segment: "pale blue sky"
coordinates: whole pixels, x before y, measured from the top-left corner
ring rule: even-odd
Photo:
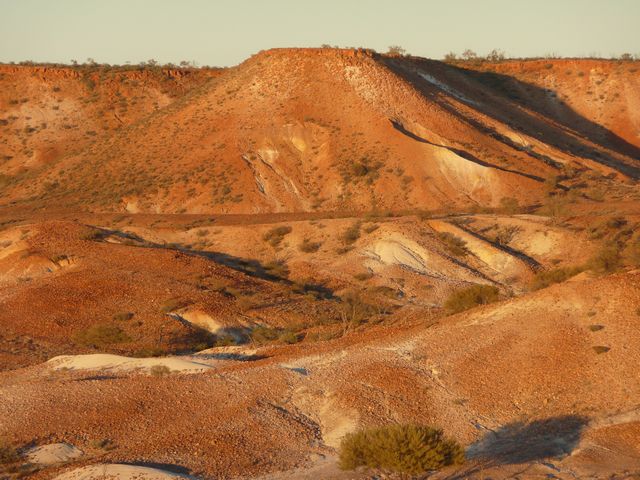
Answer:
[[[483,54],[496,47],[514,56],[532,56],[556,53],[565,56],[604,55],[640,52],[640,0],[316,0],[0,0],[0,62],[25,60],[63,62],[91,57],[100,62],[116,63],[133,62],[154,58],[163,63],[194,59],[201,65],[234,65],[261,49],[290,46],[304,47],[328,44],[344,46],[364,46],[383,51],[391,44],[399,44],[415,55],[438,58],[448,51],[460,51],[469,48]]]

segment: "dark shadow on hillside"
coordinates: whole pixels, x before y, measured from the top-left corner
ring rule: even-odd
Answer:
[[[557,93],[519,80],[510,76],[493,72],[482,72],[433,60],[419,59],[395,59],[386,61],[387,65],[409,82],[427,98],[474,128],[510,147],[557,168],[562,164],[516,142],[458,109],[443,96],[435,93],[434,86],[418,75],[415,67],[431,71],[449,70],[453,73],[464,77],[489,90],[496,98],[484,95],[478,98],[480,92],[473,92],[470,96],[484,105],[481,112],[512,128],[568,154],[589,159],[635,178],[640,178],[640,164],[623,163],[602,149],[607,149],[636,161],[640,160],[640,148],[630,143],[604,127],[582,116],[565,103],[557,99]],[[595,144],[596,148],[586,144],[587,140]]]
[[[121,462],[122,464],[127,465],[145,467],[150,468],[157,469],[180,475],[187,476],[187,478],[196,478],[191,476],[192,470],[186,467],[181,466],[176,464],[162,463],[156,462],[136,461],[131,462]]]
[[[526,177],[539,182],[545,181],[541,177],[505,168],[482,160],[464,150],[437,144],[429,141],[408,130],[399,122],[395,120],[391,120],[393,127],[405,135],[419,142],[446,149],[459,156],[467,160],[482,166],[492,168],[514,174]]]
[[[467,458],[485,461],[491,466],[517,464],[538,461],[555,457],[563,457],[569,455],[579,443],[583,430],[589,422],[587,417],[575,415],[567,415],[538,420],[529,423],[515,422],[504,426],[495,431],[488,433],[484,438],[470,446],[467,451]]]
[[[132,246],[173,250],[189,255],[202,257],[250,276],[273,282],[278,282],[290,286],[296,286],[301,294],[312,294],[319,298],[328,299],[335,299],[334,291],[320,284],[308,283],[302,285],[296,285],[284,275],[274,273],[275,268],[287,274],[286,265],[266,265],[255,259],[246,259],[221,252],[197,250],[178,244],[161,244],[148,241],[136,234],[108,229],[98,229],[99,233],[94,240],[102,240],[110,236],[116,237],[121,243]]]
[[[460,223],[455,223],[456,226],[470,235],[478,239],[490,244],[495,248],[519,259],[530,267],[534,271],[539,271],[542,267],[538,261],[522,252],[514,249],[504,244],[492,241],[487,238],[468,228]]]

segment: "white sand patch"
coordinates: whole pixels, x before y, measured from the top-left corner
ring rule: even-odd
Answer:
[[[113,464],[101,464],[79,468],[59,475],[53,480],[155,480],[184,479],[191,479],[196,478],[191,476],[179,474],[153,468],[129,465]]]
[[[466,193],[472,197],[476,194],[493,195],[496,185],[500,185],[500,179],[496,175],[495,170],[489,167],[472,162],[443,147],[431,146],[432,156],[437,162],[440,171],[447,181],[454,187]]]
[[[427,267],[428,257],[428,253],[415,242],[407,238],[396,236],[395,235],[387,238],[378,240],[374,243],[365,251],[365,255],[375,259],[386,265],[397,265],[422,273],[426,273],[429,271]]]
[[[182,310],[169,315],[178,316],[183,320],[193,325],[215,334],[219,332],[224,326],[219,322],[214,319],[208,314],[200,310]]]
[[[77,459],[83,456],[83,452],[74,446],[66,443],[54,443],[35,447],[28,450],[25,454],[26,457],[30,463],[40,465],[49,465],[66,462],[72,460]]]
[[[339,447],[343,437],[347,434],[355,431],[358,425],[359,415],[357,411],[353,409],[346,410],[332,397],[328,397],[321,406],[318,412],[323,440],[326,445],[335,448]]]
[[[475,256],[498,274],[499,278],[507,278],[511,276],[517,276],[526,272],[527,268],[521,260],[493,246],[488,242],[482,239],[476,237],[468,233],[456,226],[444,221],[432,220],[429,223],[432,228],[439,232],[448,232],[465,241],[467,249]]]
[[[46,362],[56,370],[68,369],[71,370],[105,370],[128,371],[138,370],[145,372],[155,366],[164,366],[173,371],[184,373],[195,373],[204,371],[213,368],[212,366],[198,361],[188,360],[178,357],[134,358],[109,354],[90,354],[86,355],[68,355],[55,357]]]
[[[454,97],[466,103],[471,104],[475,106],[480,106],[480,103],[470,99],[452,87],[438,80],[434,77],[428,74],[423,73],[419,72],[420,77],[444,91]]]

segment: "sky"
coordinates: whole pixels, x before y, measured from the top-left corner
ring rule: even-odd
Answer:
[[[564,56],[610,56],[625,53],[640,54],[640,0],[287,0],[0,0],[0,62],[25,61],[69,63],[73,59],[83,63],[89,57],[100,63],[121,64],[155,59],[161,63],[195,61],[198,65],[223,66],[235,65],[261,50],[278,47],[315,47],[326,44],[348,47],[366,47],[385,52],[390,45],[400,45],[413,55],[438,58],[451,51],[459,53],[468,48],[482,55],[495,48],[517,57],[553,54]]]

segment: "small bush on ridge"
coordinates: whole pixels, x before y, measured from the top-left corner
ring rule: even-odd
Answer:
[[[444,305],[447,310],[451,313],[456,313],[461,312],[479,305],[489,304],[498,300],[499,296],[499,291],[497,287],[488,285],[473,285],[473,286],[460,290],[454,292],[449,296]]]
[[[352,470],[362,466],[412,475],[418,475],[447,466],[461,464],[464,460],[464,449],[454,440],[445,438],[442,430],[426,426],[411,425],[392,425],[362,430],[345,436],[340,446],[340,467],[345,470]]]

